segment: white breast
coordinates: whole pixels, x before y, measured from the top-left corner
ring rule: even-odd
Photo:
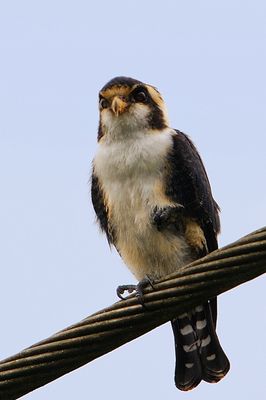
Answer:
[[[171,272],[186,261],[188,256],[187,246],[184,239],[165,232],[159,232],[151,222],[151,212],[154,206],[172,205],[171,201],[164,196],[163,179],[166,157],[172,145],[172,131],[169,129],[164,132],[158,131],[150,134],[138,132],[124,140],[100,144],[98,151],[94,160],[95,173],[99,178],[106,197],[109,211],[109,217],[116,233],[116,246],[126,263],[138,279],[142,279],[146,275],[156,278]]]

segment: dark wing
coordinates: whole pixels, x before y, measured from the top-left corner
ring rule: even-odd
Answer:
[[[97,221],[99,224],[102,231],[104,231],[107,237],[108,242],[110,245],[114,243],[114,234],[113,230],[108,222],[108,209],[105,203],[103,190],[102,189],[98,178],[93,168],[91,179],[91,197],[94,209],[97,217]]]
[[[188,137],[180,131],[176,131],[176,133],[173,137],[173,148],[169,155],[170,171],[167,182],[166,189],[166,194],[174,201],[183,205],[184,207],[185,218],[194,220],[200,227],[203,232],[209,253],[217,248],[217,235],[220,229],[219,212],[219,207],[213,198],[209,181],[201,158],[194,145]],[[217,382],[228,372],[230,365],[228,360],[220,345],[217,335],[215,331],[217,316],[217,297],[200,306],[200,311],[196,309],[192,320],[185,321],[186,325],[190,323],[197,338],[203,343],[205,338],[209,338],[211,342],[207,345],[200,344],[200,349],[193,352],[184,352],[184,346],[190,338],[195,344],[195,339],[183,334],[179,327],[182,322],[180,317],[173,320],[172,324],[175,336],[177,365],[176,363],[175,381],[178,388],[184,390],[188,390],[194,387],[203,379],[208,382]],[[206,326],[202,328],[197,327],[197,323],[202,320],[206,320]],[[188,362],[192,364],[193,368],[189,369],[187,367]],[[211,354],[215,354],[214,360],[209,358]],[[196,361],[200,358],[200,364]]]
[[[218,249],[217,236],[220,230],[219,207],[213,198],[210,183],[204,166],[201,158],[196,148],[188,136],[176,129],[176,135],[173,136],[173,146],[172,151],[169,155],[170,169],[171,173],[167,179],[166,193],[171,199],[185,207],[185,215],[196,220],[200,226],[204,234],[209,252]],[[213,298],[210,302],[214,325],[216,327],[217,313],[217,299]]]
[[[176,129],[176,133],[173,137],[173,148],[169,155],[170,173],[167,180],[166,191],[166,195],[176,202],[185,206],[185,215],[196,220],[202,229],[207,243],[209,253],[217,248],[217,235],[220,230],[219,207],[213,198],[210,185],[207,174],[200,156],[196,148],[188,136]]]

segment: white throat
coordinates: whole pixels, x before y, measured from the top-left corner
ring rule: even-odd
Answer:
[[[116,116],[109,110],[105,110],[102,112],[101,119],[102,126],[104,133],[103,141],[110,142],[123,140],[122,141],[132,138],[138,139],[140,137],[135,135],[137,133],[141,131],[143,133],[148,130],[148,119],[149,109],[141,104],[135,104],[133,108],[129,108],[123,115]]]
[[[108,138],[102,138],[94,161],[95,171],[99,178],[106,184],[110,183],[114,180],[121,180],[132,179],[134,175],[140,183],[145,175],[151,177],[159,174],[165,162],[165,158],[172,144],[172,131],[169,127],[163,131],[149,130],[123,131],[123,137],[120,135],[108,135]]]

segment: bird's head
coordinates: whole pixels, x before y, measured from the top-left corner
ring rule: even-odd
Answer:
[[[156,88],[150,85],[128,77],[116,77],[108,82],[101,90],[99,94],[99,101],[100,119],[98,135],[98,140],[120,140],[128,136],[132,137],[137,131],[146,134],[152,133],[155,130],[162,130],[168,127],[168,121],[167,112],[162,97]]]

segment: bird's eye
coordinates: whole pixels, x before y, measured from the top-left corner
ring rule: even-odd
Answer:
[[[136,102],[143,102],[143,103],[147,101],[147,94],[142,90],[138,90],[140,91],[137,91],[132,94],[133,98]]]
[[[108,108],[109,104],[108,100],[104,99],[106,98],[101,98],[99,102],[99,105],[101,109],[103,109]]]

